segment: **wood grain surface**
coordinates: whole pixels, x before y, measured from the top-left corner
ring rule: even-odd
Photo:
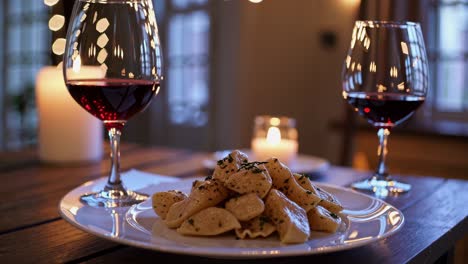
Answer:
[[[468,181],[416,176],[395,176],[399,179],[412,184],[413,190],[407,194],[387,198],[386,201],[403,211],[406,221],[402,230],[390,237],[369,245],[346,251],[320,255],[258,260],[222,260],[162,253],[117,244],[78,230],[59,217],[58,201],[70,190],[87,181],[106,176],[109,166],[107,157],[102,162],[87,164],[52,165],[39,162],[34,151],[28,150],[21,153],[14,153],[15,158],[5,159],[0,164],[0,191],[0,263],[61,263],[65,262],[118,263],[152,262],[159,263],[165,261],[195,263],[285,263],[324,262],[329,263],[339,262],[393,263],[418,262],[432,263],[452,249],[456,241],[467,235],[468,225]],[[210,155],[202,153],[194,153],[188,150],[161,148],[148,148],[126,144],[122,149],[122,170],[135,168],[149,172],[177,177],[203,176],[210,173],[203,168],[202,161]],[[316,181],[344,186],[348,186],[351,182],[368,177],[371,173],[333,166],[329,170],[310,176]],[[0,154],[0,157],[12,157],[12,155]]]

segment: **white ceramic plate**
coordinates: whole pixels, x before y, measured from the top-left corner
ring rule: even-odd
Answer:
[[[130,208],[112,209],[93,208],[79,203],[79,196],[84,193],[99,190],[104,184],[106,179],[102,178],[96,181],[89,182],[71,191],[61,200],[59,209],[63,218],[80,229],[103,238],[116,242],[129,245],[158,251],[218,258],[245,258],[274,257],[306,255],[345,250],[359,246],[366,245],[388,236],[400,229],[404,221],[403,214],[394,207],[381,200],[345,188],[317,183],[316,185],[335,195],[342,203],[345,209],[342,215],[343,223],[335,234],[312,232],[312,237],[307,243],[292,245],[285,245],[280,243],[277,235],[265,239],[237,240],[234,235],[226,235],[214,237],[188,237],[180,235],[173,230],[166,227],[153,211],[150,200]],[[173,182],[173,178],[153,176],[139,172],[133,170],[132,175],[126,174],[123,180],[133,189],[148,193],[173,189],[189,192],[193,179]]]
[[[291,164],[287,164],[289,168],[290,168],[292,172],[301,173],[314,173],[326,170],[331,164],[325,159],[313,156],[301,154],[298,154],[296,160]],[[228,150],[224,150],[222,151],[218,151],[213,153],[211,158],[203,161],[204,168],[211,170],[215,170],[214,169],[218,160],[222,159],[228,155],[232,151]],[[251,151],[247,149],[242,149],[241,151],[248,155],[250,160],[255,160],[255,158]]]

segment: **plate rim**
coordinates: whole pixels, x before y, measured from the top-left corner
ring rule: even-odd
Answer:
[[[120,244],[166,253],[195,256],[220,259],[242,259],[265,258],[275,258],[297,256],[309,256],[319,254],[330,253],[357,248],[381,240],[390,236],[401,230],[406,222],[405,216],[400,209],[376,197],[345,187],[327,183],[312,181],[313,184],[341,190],[363,196],[390,206],[400,214],[401,218],[401,223],[395,228],[387,232],[380,236],[376,236],[363,241],[357,241],[351,244],[344,244],[333,246],[327,246],[323,247],[319,250],[302,251],[298,250],[291,250],[275,254],[261,253],[262,250],[254,251],[257,253],[241,253],[233,254],[219,253],[216,251],[209,251],[214,248],[184,248],[184,250],[171,247],[166,247],[160,243],[149,243],[127,238],[113,237],[88,228],[84,225],[74,220],[70,219],[62,209],[62,205],[65,199],[74,191],[81,188],[90,186],[106,178],[105,176],[92,181],[87,182],[73,189],[62,197],[58,205],[59,212],[60,216],[73,226],[82,231],[113,242]],[[125,216],[133,207],[139,205],[137,204],[130,207],[126,207]],[[182,181],[189,181],[197,178],[191,177],[174,183],[179,183]],[[134,232],[143,232],[138,230],[129,224]]]

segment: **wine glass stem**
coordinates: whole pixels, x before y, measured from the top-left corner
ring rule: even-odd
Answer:
[[[387,168],[385,163],[387,154],[387,145],[388,137],[390,134],[390,130],[386,128],[381,128],[378,130],[379,144],[378,151],[379,161],[375,175],[376,179],[379,180],[390,180],[390,176],[388,175]]]
[[[122,184],[120,172],[120,142],[121,130],[114,127],[108,130],[108,135],[109,135],[111,151],[110,155],[111,159],[111,168],[110,173],[107,184],[106,184],[105,188],[106,192],[108,190],[112,191],[121,192],[125,195],[125,190]]]

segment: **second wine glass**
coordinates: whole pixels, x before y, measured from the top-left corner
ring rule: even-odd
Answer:
[[[414,112],[425,100],[428,87],[428,81],[429,77],[427,59],[423,36],[419,24],[412,22],[366,21],[357,21],[354,27],[350,46],[344,63],[342,76],[343,86],[343,96],[352,107],[371,124],[378,129],[379,146],[378,151],[379,160],[376,172],[371,178],[351,184],[353,188],[372,191],[379,196],[386,196],[390,193],[400,193],[411,190],[411,185],[394,180],[388,173],[386,163],[388,137],[393,128],[410,117]]]
[[[88,112],[104,122],[110,139],[111,153],[111,169],[109,177],[104,189],[96,193],[84,194],[81,198],[82,202],[91,206],[108,208],[128,206],[145,200],[149,196],[126,189],[122,182],[120,172],[120,140],[121,132],[128,119],[145,109],[158,92],[162,78],[162,65],[160,44],[155,16],[151,1],[143,0],[76,0],[68,30],[63,65],[65,82],[72,97]]]

